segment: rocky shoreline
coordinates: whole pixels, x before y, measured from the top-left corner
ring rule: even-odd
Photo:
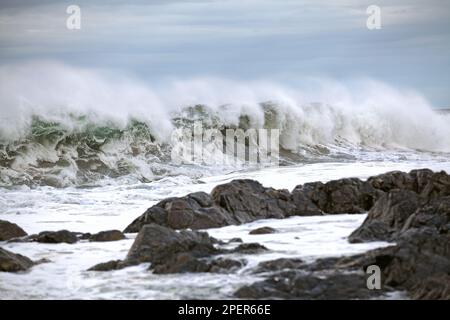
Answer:
[[[299,259],[279,259],[260,263],[252,272],[265,279],[240,288],[233,295],[238,298],[254,299],[267,298],[298,299],[359,299],[382,298],[392,292],[405,291],[412,299],[450,299],[450,177],[447,173],[421,169],[407,173],[398,171],[377,175],[364,181],[356,178],[339,179],[325,183],[315,182],[297,186],[292,191],[267,188],[252,180],[235,180],[215,187],[210,194],[198,192],[181,197],[165,199],[151,207],[122,231],[111,230],[92,235],[62,230],[29,235],[18,226],[6,221],[0,221],[0,241],[19,242],[64,243],[72,244],[81,241],[118,241],[126,238],[125,233],[138,233],[125,259],[101,263],[90,268],[92,272],[115,270],[142,263],[150,263],[149,269],[158,274],[196,272],[233,273],[246,265],[245,259],[229,258],[232,253],[257,254],[268,249],[257,243],[244,243],[239,239],[233,239],[226,243],[209,236],[205,229],[248,223],[256,220],[274,218],[279,219],[297,216],[368,213],[366,220],[347,239],[352,243],[379,241],[394,242],[391,246],[373,250],[354,256],[321,259],[309,264]],[[32,261],[28,258],[0,248],[0,272],[24,272],[36,264],[49,261]],[[378,290],[369,290],[366,285],[367,274],[365,269],[374,264],[380,268],[382,289]],[[251,231],[251,234],[277,233],[268,226]]]

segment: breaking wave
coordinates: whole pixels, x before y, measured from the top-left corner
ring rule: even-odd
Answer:
[[[210,166],[200,164],[179,166],[172,163],[170,156],[173,144],[170,138],[174,129],[191,127],[194,121],[201,121],[204,127],[222,130],[229,128],[280,129],[280,147],[281,165],[314,161],[381,160],[386,157],[407,157],[438,156],[447,159],[450,152],[450,115],[436,112],[423,97],[412,91],[393,88],[373,80],[362,80],[346,85],[327,80],[310,79],[307,84],[296,88],[278,85],[267,81],[241,82],[211,78],[202,78],[179,81],[161,80],[158,86],[152,87],[134,79],[120,78],[115,74],[75,68],[50,62],[0,67],[0,185],[16,185],[20,184],[61,186],[91,184],[103,179],[132,179],[142,181],[150,181],[164,176],[184,174],[196,177],[211,172],[242,169],[242,163],[238,168]]]

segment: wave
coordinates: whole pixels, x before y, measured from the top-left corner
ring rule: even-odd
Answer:
[[[229,128],[280,129],[280,152],[282,164],[317,161],[382,158],[391,155],[440,153],[445,158],[450,151],[450,114],[436,112],[422,96],[410,90],[393,88],[385,84],[367,79],[344,85],[331,80],[309,79],[306,85],[294,87],[284,86],[267,81],[242,82],[213,78],[201,78],[186,80],[161,80],[157,86],[151,87],[137,80],[115,74],[77,68],[50,62],[41,62],[0,67],[0,185],[22,184],[62,186],[92,183],[107,178],[132,178],[141,181],[149,181],[167,175],[187,174],[197,176],[216,170],[236,170],[230,167],[219,168],[202,165],[179,166],[171,162],[170,154],[174,146],[170,138],[175,129],[192,127],[194,121],[201,121],[204,127],[222,130]]]

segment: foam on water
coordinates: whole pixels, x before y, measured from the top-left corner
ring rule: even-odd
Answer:
[[[61,299],[99,299],[104,298],[127,299],[175,299],[188,298],[192,299],[231,298],[231,294],[239,287],[261,279],[251,274],[251,269],[262,261],[285,257],[298,257],[308,261],[323,257],[355,254],[387,244],[379,242],[363,244],[348,244],[346,237],[363,222],[365,214],[355,215],[336,215],[312,217],[293,217],[281,220],[262,220],[242,225],[207,230],[212,236],[225,240],[240,236],[245,242],[259,242],[271,250],[267,253],[255,255],[231,255],[236,258],[245,258],[248,262],[248,266],[233,274],[190,274],[154,275],[146,270],[149,264],[108,272],[86,272],[88,268],[98,263],[125,257],[135,235],[129,235],[126,240],[108,243],[95,243],[83,242],[72,244],[0,243],[2,247],[28,256],[34,260],[49,258],[52,262],[36,266],[24,274],[14,274],[0,273],[0,298]],[[0,204],[3,209],[0,218],[19,224],[29,233],[51,230],[68,229],[73,231],[94,232],[110,229],[122,229],[154,203],[169,196],[179,196],[196,191],[209,192],[216,185],[238,178],[249,178],[257,180],[267,186],[291,189],[298,184],[314,181],[323,181],[350,176],[363,178],[391,170],[408,170],[426,167],[436,170],[450,170],[450,162],[429,160],[420,162],[380,162],[320,163],[280,168],[269,168],[257,171],[193,179],[189,177],[172,177],[148,183],[110,185],[86,188],[53,188],[49,187],[0,189]],[[263,226],[270,226],[277,229],[278,233],[266,235],[248,235],[249,230]]]
[[[201,121],[205,127],[219,129],[230,128],[279,129],[282,160],[290,163],[326,161],[370,160],[427,158],[431,154],[448,159],[450,151],[450,114],[436,112],[420,94],[404,88],[397,88],[369,79],[360,79],[346,85],[326,79],[309,79],[305,84],[294,87],[262,80],[244,82],[212,78],[201,78],[166,81],[153,85],[126,77],[49,62],[36,62],[19,65],[0,65],[0,185],[48,185],[61,187],[94,184],[105,178],[127,177],[134,182],[148,182],[167,176],[184,174],[192,177],[229,172],[241,167],[213,166],[178,166],[171,163],[170,152],[179,146],[170,139],[176,127],[190,127],[193,121]],[[214,158],[222,152],[221,147],[204,156]]]

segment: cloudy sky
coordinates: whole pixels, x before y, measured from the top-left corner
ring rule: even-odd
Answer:
[[[2,0],[0,4],[0,64],[5,65],[44,60],[58,61],[71,65],[104,70],[112,70],[153,83],[168,78],[188,78],[202,76],[222,77],[228,79],[251,80],[265,79],[293,85],[311,77],[325,77],[344,82],[360,78],[371,78],[399,87],[411,88],[420,92],[436,107],[450,106],[450,0],[419,1],[415,0],[334,0],[297,0],[202,0],[108,1],[90,0],[56,1],[46,0],[34,1]],[[368,5],[378,5],[381,9],[382,29],[369,31],[366,26]],[[79,5],[81,9],[81,30],[66,29],[67,5]]]

